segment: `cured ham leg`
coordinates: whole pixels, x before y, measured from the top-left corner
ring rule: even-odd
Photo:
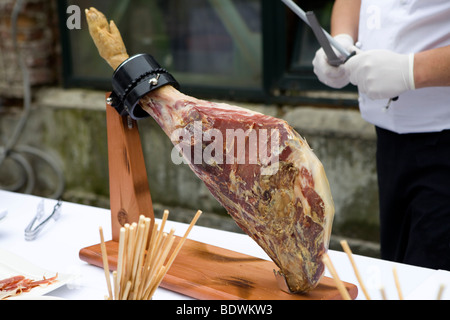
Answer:
[[[179,150],[183,155],[183,159],[205,184],[215,198],[223,205],[234,220],[272,259],[284,275],[289,289],[293,292],[307,292],[316,287],[324,272],[322,257],[328,248],[334,212],[334,206],[328,182],[323,166],[304,139],[282,120],[228,104],[213,103],[188,96],[169,86],[165,86],[146,95],[140,102],[140,106],[154,118],[177,148],[172,157],[175,162]],[[128,57],[119,32],[113,22],[108,23],[103,14],[91,7],[86,13],[91,35],[102,57],[115,69]]]

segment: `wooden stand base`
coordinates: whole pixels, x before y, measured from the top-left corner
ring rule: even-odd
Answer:
[[[324,276],[316,288],[307,294],[290,294],[283,291],[279,288],[273,270],[277,270],[276,265],[272,262],[188,239],[163,280],[161,287],[196,299],[209,300],[337,300],[342,299],[333,279]],[[100,244],[82,249],[79,257],[84,261],[103,268]],[[106,243],[111,271],[116,269],[118,252],[118,242],[111,241]],[[355,299],[358,293],[358,289],[354,284],[344,283],[352,299]],[[176,241],[181,240],[177,237]]]

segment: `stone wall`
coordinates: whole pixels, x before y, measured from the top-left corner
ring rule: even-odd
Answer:
[[[361,119],[358,110],[345,110],[305,107],[289,107],[263,106],[238,104],[242,106],[285,119],[305,138],[323,163],[329,180],[336,208],[331,248],[339,248],[338,240],[344,238],[349,241],[354,251],[374,256],[378,255],[378,211],[377,188],[375,165],[375,137],[373,128]],[[83,90],[64,90],[59,88],[37,89],[33,111],[21,142],[37,146],[54,156],[61,166],[65,176],[65,186],[64,199],[72,201],[107,207],[109,194],[105,108],[103,92]],[[189,221],[194,211],[200,209],[206,213],[200,224],[233,231],[240,231],[203,184],[186,165],[174,165],[171,160],[172,144],[155,122],[150,118],[138,122],[146,163],[152,198],[160,212],[165,208],[170,208],[173,218]],[[8,136],[8,130],[14,123],[13,119],[18,119],[20,113],[10,111],[0,117],[0,137]],[[53,182],[48,178],[50,170],[41,169],[42,189],[51,189]]]

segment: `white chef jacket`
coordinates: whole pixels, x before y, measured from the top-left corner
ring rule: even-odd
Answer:
[[[361,6],[358,42],[362,50],[385,49],[404,54],[414,53],[440,47],[450,45],[450,0],[361,0]],[[392,102],[389,109],[383,108],[388,104],[388,99],[376,100],[371,100],[365,94],[360,94],[359,103],[362,116],[365,120],[375,125],[398,133],[435,132],[450,129],[450,87],[432,87],[413,90],[400,95],[398,101]]]

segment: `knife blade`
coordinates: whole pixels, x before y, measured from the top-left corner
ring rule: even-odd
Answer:
[[[345,60],[340,59],[336,54],[332,47],[323,30],[319,23],[316,15],[311,11],[306,12],[306,17],[313,32],[320,45],[323,49],[327,57],[329,64],[333,66],[338,66],[344,63]]]
[[[321,28],[323,33],[324,33],[326,38],[327,38],[329,43],[346,58],[344,59],[346,60],[350,58],[354,54],[349,52],[343,47],[329,34],[322,28]],[[303,10],[295,3],[291,0],[281,0],[285,5],[289,7],[292,11],[308,25],[310,26],[307,16],[304,10]]]
[[[0,209],[0,220],[1,220],[7,216],[8,212],[6,209],[2,210],[4,209]]]

